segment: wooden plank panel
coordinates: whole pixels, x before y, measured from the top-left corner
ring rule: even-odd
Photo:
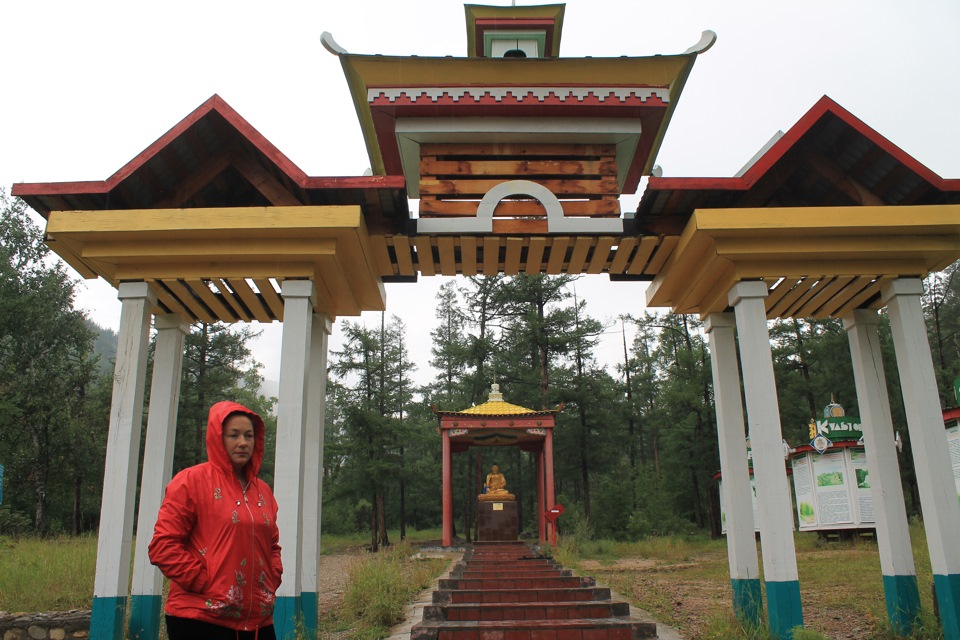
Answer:
[[[598,238],[595,246],[593,255],[587,268],[587,274],[598,274],[602,273],[607,261],[608,261],[610,250],[616,238],[606,236]]]
[[[235,279],[228,279],[228,283],[234,291],[244,303],[257,321],[264,323],[268,323],[272,322],[272,318],[263,303],[249,285],[244,278],[237,278]]]
[[[461,254],[461,271],[464,276],[474,276],[478,274],[477,261],[477,238],[474,236],[465,236],[460,238]]]
[[[562,236],[553,238],[553,242],[551,243],[546,273],[553,275],[561,274],[566,258],[566,251],[570,241],[569,237]]]
[[[392,236],[392,241],[396,256],[396,261],[398,269],[398,275],[405,276],[410,276],[415,275],[410,244],[408,236]]]
[[[216,279],[212,281],[221,293],[223,299],[230,307],[238,318],[244,322],[252,322],[252,317],[244,308],[225,280],[221,279]]]
[[[646,272],[647,266],[650,261],[650,259],[660,242],[659,236],[644,236],[640,241],[635,254],[627,270],[628,275],[640,275]]]
[[[578,236],[575,241],[571,257],[567,269],[567,273],[572,274],[579,274],[583,271],[589,251],[593,243],[593,238],[586,236]]]
[[[239,318],[234,311],[230,310],[210,288],[206,282],[198,279],[186,279],[185,282],[196,295],[203,300],[207,307],[211,309],[216,316],[220,318],[225,322],[234,322]]]
[[[788,308],[785,315],[792,317],[803,317],[798,315],[799,310],[808,303],[821,291],[828,285],[831,279],[827,277],[823,277],[812,284],[809,290],[802,295],[795,303]]]
[[[454,238],[450,236],[440,236],[437,238],[440,268],[441,274],[445,276],[452,276],[456,275],[456,260]]]
[[[434,276],[436,273],[430,236],[417,236],[414,241],[416,247],[417,263],[420,273],[426,276]]]
[[[529,274],[538,274],[541,272],[544,252],[546,245],[546,237],[531,237],[529,243],[527,257],[525,268],[525,272]]]
[[[619,188],[615,177],[606,177],[598,179],[569,179],[563,180],[549,179],[535,181],[546,188],[559,197],[563,195],[579,196],[600,195],[619,195]],[[419,186],[421,194],[447,196],[456,195],[470,197],[481,197],[494,187],[502,183],[502,180],[478,179],[456,179],[446,180],[422,179]]]
[[[479,200],[443,200],[435,198],[427,199],[421,198],[419,208],[421,217],[443,216],[458,217],[476,217]],[[560,200],[565,216],[589,216],[612,217],[619,216],[620,212],[619,200],[615,198],[609,199],[605,198],[598,200]],[[539,203],[533,202],[539,206],[535,209],[530,207],[530,203],[526,201],[511,201],[507,200],[499,203],[494,212],[494,217],[509,217],[523,215],[546,215],[545,210]]]
[[[496,160],[441,160],[421,158],[420,173],[422,177],[435,176],[525,176],[617,175],[617,162],[613,158],[592,160],[574,159],[542,160],[512,160],[508,159]]]
[[[877,276],[874,274],[857,276],[841,290],[824,303],[818,311],[817,317],[831,317],[852,298],[872,283]]]
[[[623,274],[634,248],[639,243],[636,237],[625,237],[620,239],[616,252],[609,269],[609,273],[614,274]]]
[[[658,245],[656,250],[649,263],[644,270],[644,274],[651,275],[656,275],[660,270],[679,242],[679,236],[665,236]]]
[[[493,221],[492,230],[495,235],[520,235],[524,234],[531,235],[546,235],[548,232],[548,224],[545,217],[538,219],[499,219]]]
[[[190,289],[178,280],[170,279],[162,281],[163,285],[177,298],[182,305],[188,309],[192,317],[206,323],[213,323],[220,319],[195,297]],[[224,317],[223,321],[228,321]]]
[[[787,293],[802,280],[802,276],[786,276],[774,287],[768,283],[768,294],[764,301],[765,311],[768,316],[775,305],[780,302]]]
[[[420,156],[585,156],[612,156],[616,154],[616,144],[569,144],[531,143],[427,143],[420,146]]]
[[[884,275],[878,278],[872,283],[864,288],[860,293],[850,299],[850,301],[839,311],[841,316],[845,312],[859,308],[867,302],[871,298],[879,293],[882,288],[894,280],[898,276]]]
[[[496,275],[499,270],[499,253],[500,241],[498,237],[486,236],[483,239],[483,275]]]
[[[390,257],[387,242],[385,237],[381,235],[370,236],[370,242],[380,276],[391,276],[396,275],[396,270]]]
[[[523,246],[523,239],[518,237],[508,237],[506,240],[506,252],[504,264],[504,275],[516,275],[520,273],[520,267],[521,253]]]
[[[811,287],[821,276],[816,275],[814,276],[807,276],[801,279],[794,288],[791,289],[777,304],[773,306],[768,314],[771,317],[780,317],[784,316],[786,311],[792,307],[799,299],[809,292]]]
[[[154,285],[153,288],[157,295],[158,301],[164,305],[171,313],[175,313],[190,321],[196,321],[197,319],[193,312],[186,307],[163,285],[162,281],[156,280],[147,280]]]
[[[264,278],[255,278],[254,281],[258,289],[263,300],[274,318],[282,323],[283,320],[283,312],[284,306],[281,298],[270,279]]]
[[[824,287],[808,302],[801,308],[797,311],[795,315],[802,318],[813,317],[818,317],[817,313],[820,308],[838,292],[855,278],[852,276],[842,276],[834,278]]]

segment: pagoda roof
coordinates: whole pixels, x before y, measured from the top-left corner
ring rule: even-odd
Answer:
[[[784,134],[778,134],[737,176],[722,178],[650,177],[632,223],[648,232],[654,231],[679,235],[695,210],[769,207],[890,206],[960,204],[960,179],[943,179],[827,96],[823,97]]]
[[[418,197],[419,156],[414,153],[421,142],[521,141],[530,142],[618,142],[618,181],[622,193],[635,193],[641,177],[649,174],[681,92],[698,54],[711,47],[716,35],[705,31],[699,43],[681,54],[641,57],[591,58],[534,58],[434,57],[348,54],[327,32],[322,38],[325,47],[340,59],[354,103],[374,175],[405,176],[410,197]]]

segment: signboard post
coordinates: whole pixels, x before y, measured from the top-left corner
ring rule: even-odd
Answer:
[[[560,515],[562,515],[565,511],[563,505],[559,503],[548,509],[545,515],[546,519],[550,522],[553,534],[553,546],[557,548],[557,529],[556,522]]]

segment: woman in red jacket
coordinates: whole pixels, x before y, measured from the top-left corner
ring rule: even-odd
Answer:
[[[176,475],[166,489],[149,550],[149,558],[171,582],[165,609],[167,630],[170,640],[206,638],[275,640],[272,616],[276,591],[282,575],[276,501],[268,485],[257,477],[264,454],[264,422],[256,413],[237,403],[225,401],[212,406],[209,413],[206,439],[208,461],[186,469]]]

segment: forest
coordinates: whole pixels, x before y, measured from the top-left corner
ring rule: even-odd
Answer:
[[[440,442],[433,407],[454,412],[484,402],[495,379],[509,403],[535,409],[562,407],[555,430],[556,499],[567,508],[560,527],[584,527],[601,537],[624,540],[701,530],[719,537],[718,451],[709,354],[699,317],[650,312],[603,322],[575,294],[576,276],[465,277],[445,284],[437,295],[430,353],[410,353],[403,320],[382,313],[378,327],[342,318],[343,345],[329,354],[325,431],[323,531],[334,533],[364,532],[372,549],[395,542],[388,536],[440,526]],[[73,309],[75,278],[49,253],[24,204],[0,191],[0,463],[3,467],[0,535],[74,535],[97,529],[112,385],[111,336]],[[187,337],[173,472],[203,460],[207,408],[219,399],[235,398],[268,418],[268,449],[262,476],[272,482],[275,399],[263,395],[261,368],[247,346],[255,331],[249,326],[196,323]],[[807,425],[834,398],[851,416],[859,415],[846,334],[839,320],[787,319],[769,323],[784,438],[793,446],[808,442]],[[454,457],[456,535],[469,541],[475,533],[474,499],[490,466],[497,463],[518,498],[522,528],[536,535],[534,458],[513,448],[475,448]],[[960,374],[960,281],[957,263],[925,279],[924,307],[942,407],[955,406],[954,381]],[[894,425],[904,442],[899,462],[909,514],[921,515],[889,326],[881,312],[880,331]],[[623,335],[623,356],[616,364],[597,361],[598,337],[613,332]],[[428,366],[436,375],[427,385],[415,385],[411,373]]]

